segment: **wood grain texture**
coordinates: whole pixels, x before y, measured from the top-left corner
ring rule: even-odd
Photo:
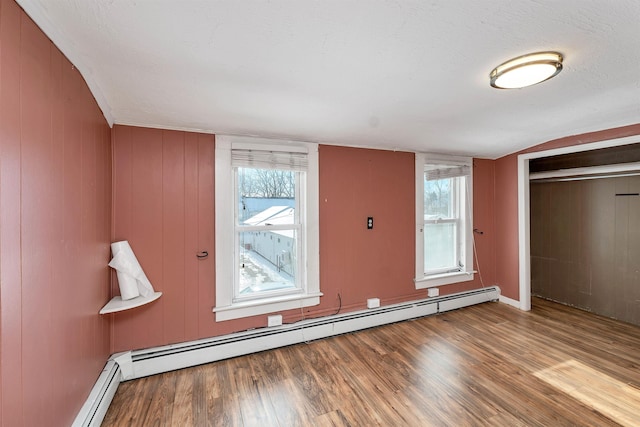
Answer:
[[[640,328],[535,298],[532,312],[523,312],[503,304],[487,303],[451,312],[232,359],[124,383],[120,386],[102,426],[144,425],[319,426],[405,425],[410,426],[599,426],[640,425],[640,359],[637,351],[640,346]]]

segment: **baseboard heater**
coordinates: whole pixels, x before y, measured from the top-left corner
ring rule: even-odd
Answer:
[[[97,381],[84,404],[73,422],[72,427],[99,427],[103,420],[120,383],[122,379],[120,368],[118,364],[113,359],[109,359],[106,364]]]
[[[112,383],[116,381],[124,381],[199,365],[257,352],[319,339],[392,323],[426,316],[499,299],[500,293],[499,287],[493,286],[476,290],[385,306],[378,308],[322,317],[279,326],[252,330],[179,344],[151,348],[113,355],[107,364],[111,366],[109,375],[105,374],[107,367],[98,381],[108,381],[109,385],[96,385],[83,409],[76,419],[74,426],[92,426],[100,424],[115,393]],[[101,391],[107,393],[102,397],[96,396]],[[91,408],[96,408],[96,413],[91,413]]]
[[[368,328],[443,312],[484,302],[499,300],[500,289],[496,286],[466,292],[385,306],[378,308],[306,320],[280,326],[253,330],[180,344],[146,349],[132,352],[131,357],[132,368],[124,370],[132,373],[131,376],[124,375],[124,380],[133,379],[262,351],[299,343],[306,342]]]

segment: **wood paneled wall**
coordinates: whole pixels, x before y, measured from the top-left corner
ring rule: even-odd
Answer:
[[[214,136],[210,135],[115,125],[113,130],[114,160],[114,194],[113,241],[128,240],[155,290],[163,292],[163,296],[157,301],[144,307],[111,315],[113,322],[113,351],[143,348],[169,343],[176,343],[214,335],[211,309],[214,304],[215,285],[214,256]],[[199,261],[195,253],[203,250],[209,251],[209,258]],[[114,274],[112,285],[114,294],[120,294]]]
[[[492,286],[496,284],[496,231],[495,182],[496,176],[495,161],[486,159],[473,159],[473,180],[474,184],[473,199],[474,206],[473,219],[474,235],[475,248],[477,257],[474,261],[474,269],[479,271],[473,282],[473,289],[482,286]]]
[[[320,276],[321,290],[324,294],[321,305],[314,310],[323,310],[322,314],[333,314],[339,305],[338,293],[341,295],[343,310],[348,311],[365,308],[367,298],[378,297],[383,304],[426,297],[425,290],[416,291],[414,284],[415,213],[414,158],[413,153],[372,150],[322,145],[319,150],[320,184]],[[365,227],[369,216],[374,217],[374,228],[369,230]]]
[[[113,315],[113,352],[174,343],[214,336],[267,325],[266,315],[216,323],[212,309],[215,304],[214,224],[214,137],[209,135],[122,126],[114,127],[114,240],[129,240],[151,282],[164,296],[148,306]],[[365,308],[367,298],[378,297],[385,304],[426,297],[426,290],[416,291],[413,283],[414,265],[414,155],[407,153],[321,145],[319,149],[320,189],[320,279],[323,295],[320,305],[304,309],[305,317],[333,314],[340,308],[343,312]],[[485,233],[476,238],[485,285],[491,285],[495,282],[493,202],[494,169],[492,160],[476,160],[474,170],[475,225]],[[442,294],[480,287],[478,276],[475,281],[441,288]],[[303,314],[299,309],[282,313],[286,322],[298,321]],[[197,262],[195,252],[208,249],[209,259]],[[375,217],[374,230],[366,230],[367,216]],[[114,279],[112,292],[119,293]]]
[[[640,325],[640,230],[640,196],[616,195],[621,194],[640,194],[640,176],[563,182],[532,183],[530,188],[531,202],[531,283],[533,294],[609,317]]]
[[[109,273],[108,269],[111,201],[111,161],[110,130],[82,77],[72,65],[12,0],[0,0],[0,375],[1,387],[0,424],[4,426],[70,425],[90,391],[109,355],[109,322],[97,314],[109,297]]]

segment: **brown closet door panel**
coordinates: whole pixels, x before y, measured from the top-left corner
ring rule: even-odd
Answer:
[[[549,197],[549,222],[548,239],[545,251],[549,258],[552,258],[562,262],[574,262],[576,252],[575,243],[579,236],[579,222],[575,220],[578,216],[577,192],[575,190],[578,186],[572,182],[557,182],[549,184],[551,189]]]
[[[584,245],[590,247],[591,251],[590,267],[592,272],[590,285],[591,293],[588,305],[580,306],[602,314],[611,313],[610,287],[615,273],[614,255],[615,243],[615,180],[598,179],[588,182],[589,191],[585,192],[585,214],[589,219],[590,229],[589,240],[584,240]]]
[[[531,268],[532,293],[607,316],[640,325],[640,196],[630,195],[640,192],[640,177],[620,177],[579,181],[538,183],[531,185]]]
[[[531,257],[531,287],[533,295],[547,295],[549,291],[549,278],[547,273],[549,269],[549,263],[547,259],[540,257]]]
[[[549,214],[550,208],[549,204],[550,186],[545,184],[537,183],[532,183],[530,189],[530,216],[531,224],[530,253],[532,257],[540,257],[548,251],[548,232]]]
[[[627,196],[628,202],[627,257],[627,267],[623,278],[625,313],[623,320],[640,325],[640,196]],[[635,193],[640,194],[640,176],[627,177],[629,193]]]

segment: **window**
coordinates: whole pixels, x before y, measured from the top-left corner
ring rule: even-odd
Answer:
[[[303,307],[319,304],[319,293],[318,184],[317,145],[243,137],[216,136],[216,308],[216,321],[221,321]]]
[[[473,279],[472,191],[471,159],[463,157],[439,156],[417,153],[416,160],[416,288],[425,288],[466,281]]]

